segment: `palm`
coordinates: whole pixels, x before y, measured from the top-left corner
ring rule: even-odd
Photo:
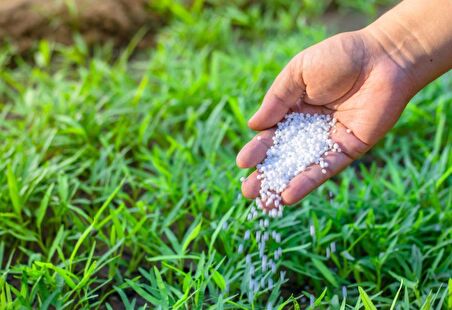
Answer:
[[[333,114],[338,121],[337,132],[332,133],[332,138],[341,145],[343,152],[328,155],[327,160],[331,163],[327,175],[323,175],[318,167],[314,166],[293,179],[282,196],[287,205],[299,200],[330,177],[340,171],[365,152],[381,138],[395,123],[410,97],[410,90],[404,87],[405,73],[391,61],[390,57],[374,56],[385,54],[377,53],[378,46],[369,46],[365,38],[355,33],[346,33],[331,38],[309,48],[294,57],[279,75],[266,95],[262,106],[249,122],[250,128],[261,131],[261,139],[254,139],[245,146],[238,156],[237,162],[240,167],[247,168],[252,167],[264,159],[267,148],[271,144],[272,128],[288,111],[323,113]],[[254,172],[242,186],[245,197],[254,198],[258,195],[259,183]],[[347,128],[353,132],[347,133]]]

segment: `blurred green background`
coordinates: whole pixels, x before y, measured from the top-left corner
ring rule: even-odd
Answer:
[[[283,234],[283,256],[279,269],[287,271],[288,278],[271,292],[263,291],[252,300],[243,292],[244,255],[236,252],[245,230],[252,227],[245,219],[249,203],[240,197],[240,177],[247,174],[235,167],[235,154],[253,134],[246,125],[275,76],[294,54],[338,31],[357,29],[373,20],[394,2],[345,0],[329,1],[204,1],[185,2],[175,1],[129,1],[141,22],[124,29],[112,22],[97,31],[95,19],[87,19],[76,1],[56,2],[66,14],[46,15],[46,23],[34,25],[36,38],[27,31],[4,31],[0,55],[0,309],[262,309],[269,303],[282,309],[327,308],[441,309],[452,306],[452,244],[451,137],[448,122],[451,118],[452,84],[450,72],[434,82],[413,98],[396,127],[368,154],[288,211],[282,220],[272,222],[272,228]],[[338,249],[327,258],[326,253],[333,242]],[[256,251],[257,245],[252,239],[246,251]],[[310,225],[315,229],[315,237],[310,236]]]

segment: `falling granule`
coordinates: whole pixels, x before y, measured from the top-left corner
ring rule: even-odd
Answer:
[[[347,290],[346,286],[342,286],[342,294],[343,298],[346,298],[347,296]]]
[[[254,286],[255,280],[251,279],[249,283],[249,290],[253,290],[254,288]]]
[[[257,282],[255,282],[254,291],[254,293],[257,293],[259,290],[259,283]]]
[[[273,278],[277,273],[277,266],[282,257],[281,234],[273,230],[269,230],[271,218],[282,218],[284,208],[281,195],[293,178],[313,165],[317,165],[323,174],[328,174],[329,164],[326,157],[330,154],[341,151],[341,147],[330,138],[330,132],[336,132],[336,120],[329,115],[294,113],[290,113],[279,123],[273,137],[273,145],[269,148],[264,161],[256,166],[258,173],[257,178],[261,184],[258,197],[246,216],[248,221],[256,220],[259,216],[258,225],[254,226],[255,231],[254,235],[258,246],[258,255],[253,256],[260,259],[255,270],[250,253],[246,257],[246,265],[249,270],[244,281],[248,281],[249,287],[248,295],[251,301],[261,289],[272,290],[277,283],[284,283],[286,272],[280,271],[278,280]],[[272,252],[266,248],[267,243],[275,242],[279,247]],[[310,224],[309,230],[311,237],[315,238],[315,225]],[[331,252],[335,252],[335,245],[331,244],[327,249],[328,258]],[[244,240],[249,240],[252,232],[247,230],[244,235]],[[239,253],[244,252],[244,245],[239,244]],[[272,305],[268,303],[267,308],[272,309]],[[239,181],[244,182],[246,178],[242,177]],[[257,135],[257,141],[263,138]],[[260,216],[258,210],[262,210]],[[267,273],[268,269],[272,273]],[[312,300],[315,296],[310,296]]]
[[[270,277],[268,280],[268,289],[271,290],[273,289],[273,281]]]
[[[263,255],[262,260],[262,271],[264,271],[264,273],[267,269],[267,256],[265,255]]]
[[[329,194],[329,198],[330,204],[333,204],[333,201],[334,195],[330,190]]]
[[[272,267],[270,267],[273,274],[276,273],[276,265],[272,260],[271,266]],[[276,257],[275,259],[277,259]]]
[[[256,242],[259,242],[261,237],[261,231],[256,231],[255,238],[256,236]]]
[[[315,229],[314,225],[311,224],[310,227],[310,233],[311,237],[315,237]]]
[[[337,243],[333,242],[330,244],[331,252],[334,253],[336,252],[336,244]]]
[[[285,271],[281,271],[280,274],[280,278],[281,282],[284,282],[286,273]]]

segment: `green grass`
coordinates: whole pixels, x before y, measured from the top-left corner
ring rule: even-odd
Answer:
[[[452,244],[451,137],[449,128],[452,81],[450,73],[428,86],[412,100],[396,127],[370,153],[287,212],[284,218],[271,225],[283,234],[284,253],[280,268],[287,271],[288,282],[277,284],[278,292],[259,295],[252,302],[241,290],[245,261],[236,250],[245,230],[251,226],[244,218],[248,203],[239,197],[239,177],[246,174],[235,167],[235,154],[253,133],[246,126],[246,120],[256,109],[272,80],[286,62],[298,51],[327,36],[322,28],[304,25],[303,18],[290,19],[290,11],[281,11],[278,16],[265,16],[253,7],[238,14],[232,6],[227,10],[208,10],[192,20],[176,19],[160,34],[156,47],[129,60],[133,44],[117,58],[109,48],[96,48],[91,55],[81,39],[71,48],[42,42],[37,48],[32,62],[25,62],[4,46],[0,56],[0,308],[70,308],[125,308],[238,309],[259,308],[267,302],[296,309],[308,306],[310,298],[316,300],[313,308],[350,308],[439,309],[452,306]],[[338,250],[328,259],[325,250],[334,241]],[[309,235],[310,224],[315,227],[315,238]]]

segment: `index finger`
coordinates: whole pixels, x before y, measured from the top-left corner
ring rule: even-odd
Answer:
[[[261,132],[249,142],[244,146],[237,156],[236,160],[237,164],[240,168],[250,168],[255,166],[263,161],[269,148],[273,145],[273,136],[276,128],[272,128]]]
[[[297,102],[303,95],[306,88],[302,78],[302,54],[300,53],[291,60],[279,74],[267,92],[259,109],[249,121],[248,124],[251,129],[260,131],[272,127],[277,123],[287,114],[289,110],[295,107]]]

